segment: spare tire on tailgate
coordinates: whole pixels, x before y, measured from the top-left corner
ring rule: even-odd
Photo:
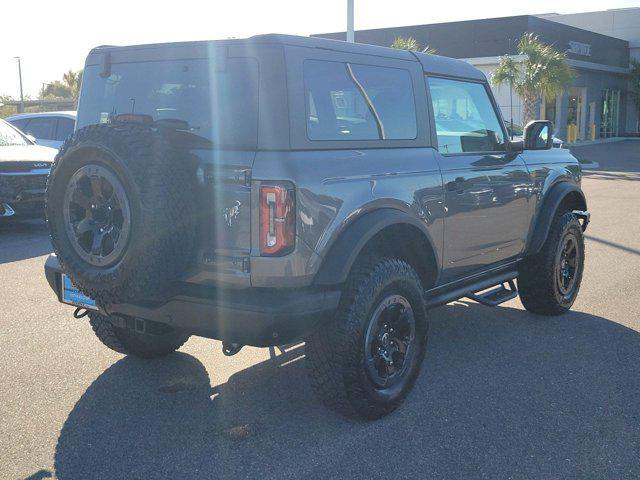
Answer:
[[[56,158],[47,185],[46,215],[54,249],[63,269],[82,292],[92,297],[101,305],[120,303],[163,291],[184,270],[192,256],[195,236],[193,217],[194,192],[192,168],[184,155],[174,148],[156,129],[149,126],[127,123],[117,123],[108,125],[93,125],[78,130],[65,142]]]

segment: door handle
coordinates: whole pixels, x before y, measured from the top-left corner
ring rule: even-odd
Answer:
[[[446,189],[449,191],[455,192],[459,194],[465,193],[464,192],[464,191],[466,183],[465,179],[462,177],[457,177],[454,181],[450,181],[446,183]]]

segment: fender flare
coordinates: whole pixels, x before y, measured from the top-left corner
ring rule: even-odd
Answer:
[[[422,232],[430,246],[437,264],[437,270],[440,270],[439,260],[430,235],[426,226],[418,219],[400,210],[389,208],[382,208],[365,214],[343,229],[328,250],[313,281],[317,285],[333,285],[342,283],[346,280],[351,269],[361,251],[374,236],[385,228],[393,225],[404,224],[414,226]]]
[[[570,194],[575,193],[578,195],[581,204],[579,209],[586,211],[587,207],[586,200],[584,194],[578,185],[566,181],[562,181],[552,186],[547,194],[544,198],[536,216],[534,227],[526,249],[526,255],[534,255],[540,251],[546,240],[555,214],[564,199]]]

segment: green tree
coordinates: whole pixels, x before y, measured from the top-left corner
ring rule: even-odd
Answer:
[[[511,84],[518,95],[523,99],[523,120],[525,124],[534,119],[536,115],[535,110],[536,104],[543,96],[547,98],[554,98],[567,88],[575,76],[573,69],[566,62],[566,55],[541,42],[535,34],[527,33],[520,40],[518,46],[518,53],[525,56],[524,61],[518,62],[508,56],[501,57],[498,67],[492,76],[492,82],[496,85]]]
[[[83,70],[74,71],[70,70],[63,75],[63,83],[70,89],[72,98],[77,99],[79,95],[82,80]]]
[[[77,99],[79,95],[83,72],[82,70],[76,71],[70,70],[64,74],[62,80],[56,80],[43,86],[40,97],[43,99],[68,99],[70,98]]]
[[[61,81],[56,80],[50,83],[45,84],[41,93],[40,98],[43,99],[63,99],[72,98],[72,93],[70,88]]]
[[[638,118],[637,120],[636,131],[640,131],[640,61],[633,59],[631,60],[630,77],[630,85],[631,89],[630,92],[636,106]]]
[[[14,99],[10,96],[4,95],[0,95],[0,118],[4,118],[5,117],[16,113],[16,111],[15,107],[11,106],[5,105],[5,102],[13,101]]]
[[[406,50],[418,51],[423,53],[434,54],[438,51],[428,45],[423,48],[417,40],[412,37],[396,37],[391,45],[391,48]]]

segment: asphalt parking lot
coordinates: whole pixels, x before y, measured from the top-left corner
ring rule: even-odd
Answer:
[[[267,350],[247,348],[231,359],[223,356],[218,342],[193,337],[178,353],[153,362],[126,358],[103,347],[94,336],[86,320],[73,320],[71,308],[58,304],[43,277],[43,262],[50,248],[44,226],[38,222],[0,226],[0,479],[301,478],[558,479],[640,479],[640,141],[575,148],[575,155],[599,162],[600,169],[586,174],[584,184],[593,220],[587,234],[587,261],[581,293],[571,313],[557,318],[538,317],[524,311],[518,298],[494,310],[471,302],[458,302],[433,311],[427,357],[417,385],[401,409],[376,423],[349,422],[325,410],[313,397],[305,374],[302,345],[271,358]]]

